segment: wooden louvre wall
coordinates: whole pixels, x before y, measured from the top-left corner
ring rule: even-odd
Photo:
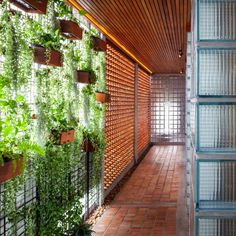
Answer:
[[[150,80],[150,75],[140,68],[138,70],[138,156],[140,156],[145,149],[149,143],[150,133]]]
[[[130,164],[134,159],[134,105],[135,101],[134,78],[134,63],[130,60],[112,44],[108,42],[106,57],[106,75],[107,91],[111,96],[111,101],[107,104],[106,109],[105,129],[106,135],[106,144],[104,168],[104,187],[105,191],[109,189],[114,182]]]

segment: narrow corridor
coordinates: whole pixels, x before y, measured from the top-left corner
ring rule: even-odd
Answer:
[[[110,205],[105,211],[103,215],[96,223],[93,228],[95,232],[94,235],[98,236],[102,235],[135,236],[155,235],[160,236],[188,235],[187,230],[186,217],[184,209],[184,175],[184,146],[153,146],[149,152],[133,173]]]

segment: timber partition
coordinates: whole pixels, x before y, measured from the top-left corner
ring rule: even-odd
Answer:
[[[111,101],[106,106],[105,130],[106,136],[106,146],[104,162],[104,183],[105,197],[133,166],[138,159],[142,156],[149,147],[149,135],[150,129],[149,125],[150,115],[150,82],[149,75],[134,62],[130,59],[115,46],[112,43],[108,42],[106,56],[106,79],[107,93],[110,93]]]

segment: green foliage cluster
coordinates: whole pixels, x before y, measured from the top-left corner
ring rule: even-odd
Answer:
[[[23,216],[26,226],[24,235],[91,235],[90,225],[85,225],[81,217],[83,210],[81,200],[84,196],[86,183],[79,179],[73,183],[71,174],[84,171],[85,156],[81,150],[81,145],[84,139],[89,138],[95,147],[95,152],[93,156],[93,165],[94,173],[92,185],[96,187],[100,184],[102,160],[105,143],[103,127],[105,106],[96,103],[95,94],[96,89],[105,90],[104,66],[104,54],[94,52],[91,48],[91,36],[98,33],[93,29],[84,33],[82,41],[71,41],[61,37],[57,19],[63,18],[79,22],[70,9],[63,0],[49,1],[47,14],[34,16],[22,14],[20,12],[12,13],[9,9],[8,1],[4,0],[0,7],[0,56],[3,60],[3,67],[0,73],[0,165],[9,160],[24,157],[26,167],[23,175],[5,183],[4,204],[0,204],[0,211],[5,211],[10,225],[12,225],[12,235],[17,235],[17,223]],[[59,50],[63,55],[63,67],[37,66],[33,61],[32,44],[41,46],[51,49]],[[33,182],[37,187],[37,201],[19,209],[16,204],[17,194],[22,191],[27,181]],[[88,70],[95,81],[95,85],[84,86],[75,82],[75,70]],[[67,131],[71,129],[75,130],[75,141],[65,145],[56,145],[62,131]],[[81,15],[87,14],[80,11]]]

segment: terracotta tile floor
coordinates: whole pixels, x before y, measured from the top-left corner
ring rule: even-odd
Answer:
[[[153,146],[149,152],[117,195],[114,200],[106,210],[102,217],[97,222],[92,229],[95,231],[94,236],[104,235],[109,236],[139,236],[137,235],[148,236],[172,236],[176,235],[176,215],[178,199],[178,190],[180,178],[180,172],[184,170],[180,166],[181,160],[183,164],[184,146]]]

